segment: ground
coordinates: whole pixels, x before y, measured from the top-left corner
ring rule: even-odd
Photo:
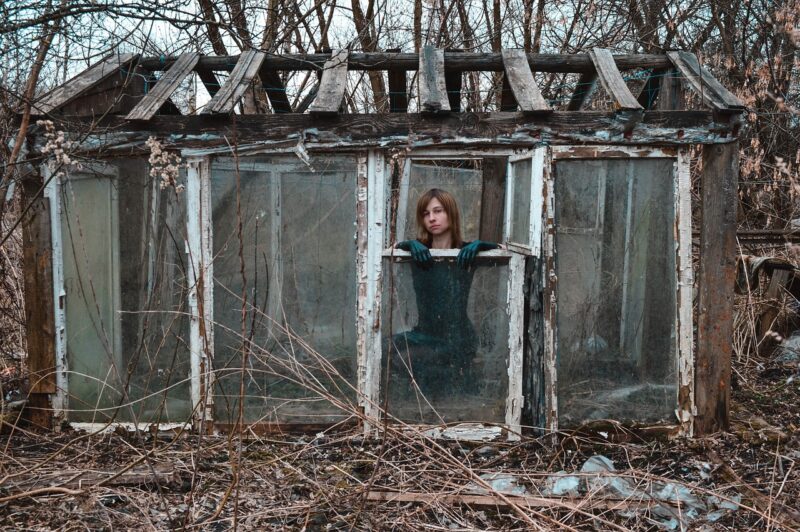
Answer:
[[[193,434],[110,432],[94,436],[70,430],[51,435],[5,423],[2,439],[2,477],[0,481],[0,514],[4,528],[19,530],[152,529],[184,528],[227,529],[365,530],[586,529],[694,529],[698,530],[789,529],[800,527],[800,467],[800,375],[797,364],[748,360],[735,368],[731,430],[706,438],[612,443],[602,438],[563,437],[556,447],[547,439],[526,438],[521,441],[481,444],[429,439],[419,432],[394,427],[384,436],[366,440],[356,428],[319,434],[199,438]],[[668,509],[676,515],[662,515],[665,506],[617,491],[613,484],[596,485],[597,477],[583,473],[577,498],[543,498],[538,505],[527,507],[513,496],[493,493],[476,477],[512,473],[512,487],[525,491],[528,501],[552,482],[557,471],[578,472],[592,455],[606,456],[615,466],[613,478],[644,491],[669,488],[680,501]],[[416,501],[390,502],[366,500],[366,493],[397,492],[412,494]],[[701,510],[693,509],[692,498],[703,501]],[[471,504],[462,504],[464,495],[472,493]],[[623,508],[609,511],[608,505],[619,504]]]

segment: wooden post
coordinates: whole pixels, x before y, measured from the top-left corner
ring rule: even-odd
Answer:
[[[40,189],[40,180],[34,179],[26,183],[24,200],[32,205],[23,221],[23,251],[26,324],[30,389],[25,417],[30,423],[48,430],[52,428],[53,414],[49,397],[56,392],[55,319],[53,281],[53,259],[52,255],[50,206],[48,198],[34,196]]]
[[[508,164],[508,157],[484,157],[483,162],[483,183],[479,231],[479,239],[495,242],[501,242],[503,238],[503,219],[505,198],[506,171]]]
[[[738,141],[726,144],[707,145],[703,147],[702,208],[700,240],[698,331],[695,371],[695,396],[697,412],[694,422],[695,435],[703,435],[729,428],[730,385],[733,323],[733,294],[735,279],[737,186],[738,178]]]

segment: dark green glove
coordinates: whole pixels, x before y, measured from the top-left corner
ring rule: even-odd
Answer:
[[[476,240],[464,246],[460,251],[457,257],[457,263],[459,267],[466,269],[470,267],[478,252],[500,248],[498,244],[491,242]]]
[[[424,267],[429,267],[432,262],[432,257],[428,248],[423,244],[417,240],[409,240],[398,243],[396,247],[399,249],[410,252],[415,262]]]

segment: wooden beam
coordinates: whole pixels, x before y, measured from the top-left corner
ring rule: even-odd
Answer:
[[[418,90],[420,103],[420,111],[428,113],[449,112],[450,108],[444,73],[445,68],[444,51],[430,46],[425,46],[419,56]]]
[[[505,68],[505,78],[521,111],[526,112],[551,112],[551,108],[543,97],[531,71],[526,55],[523,50],[502,50],[502,54]]]
[[[479,239],[495,242],[503,242],[503,227],[505,198],[506,172],[508,161],[508,157],[485,157],[482,161],[482,180],[483,186],[481,196],[481,205],[479,231]]]
[[[205,107],[201,114],[228,113],[232,111],[235,105],[242,97],[253,82],[258,73],[266,54],[262,52],[254,50],[249,50],[242,53],[227,82]]]
[[[25,412],[26,418],[36,426],[50,429],[52,418],[49,397],[56,392],[55,314],[54,303],[52,246],[51,233],[51,217],[49,199],[41,196],[36,197],[39,187],[33,182],[25,184],[25,195],[30,206],[22,223],[25,302],[25,319],[27,343],[27,365],[29,372],[30,390],[28,400],[28,408]]]
[[[672,145],[707,144],[725,142],[724,136],[732,137],[734,125],[714,122],[712,111],[647,111],[640,122],[648,127],[637,127],[629,139],[624,136],[624,120],[616,113],[604,111],[565,112],[558,111],[534,117],[520,113],[464,113],[444,115],[430,115],[389,113],[349,115],[337,115],[321,126],[317,119],[307,114],[237,116],[235,121],[239,142],[272,142],[278,145],[296,143],[295,137],[310,128],[317,128],[313,143],[348,147],[385,145],[388,138],[392,143],[425,142],[433,138],[437,142],[463,146],[472,139],[481,144],[500,142],[507,146],[532,146],[546,142],[557,144],[649,144]],[[70,137],[80,141],[87,152],[104,147],[125,146],[128,151],[138,144],[143,151],[148,134],[173,139],[170,146],[210,148],[228,146],[225,137],[232,135],[233,121],[228,115],[164,117],[157,115],[147,122],[130,122],[121,117],[107,117],[98,123],[87,117],[55,122],[71,133]],[[40,127],[33,126],[31,133],[37,135],[37,145],[41,144]]]
[[[701,185],[701,214],[698,298],[697,349],[695,360],[695,398],[697,413],[694,419],[694,435],[705,435],[729,428],[730,384],[734,309],[733,302],[735,279],[737,191],[739,142],[728,143],[703,147],[703,169]]]
[[[624,111],[638,111],[643,109],[643,108],[629,90],[620,72],[610,51],[602,48],[594,48],[589,53],[598,75],[598,78],[608,94],[614,99],[616,109]]]
[[[665,71],[661,81],[658,97],[656,104],[656,109],[666,111],[679,111],[685,109],[685,95],[679,72],[673,68]]]
[[[210,96],[212,98],[219,92],[221,85],[218,79],[212,70],[196,66],[195,70]]]
[[[390,66],[387,71],[388,75],[389,94],[390,112],[395,113],[403,113],[407,112],[408,100],[406,70],[400,69],[395,69]],[[400,49],[388,49],[387,53],[399,54]]]
[[[126,117],[130,120],[148,120],[158,112],[181,82],[190,74],[200,58],[198,53],[187,53],[181,55],[173,64],[163,77],[157,82],[155,86],[137,105]]]
[[[271,58],[267,58],[264,62],[259,72],[259,76],[271,105],[274,113],[292,113],[292,108],[286,90],[285,86],[278,72],[269,68]]]
[[[584,73],[580,76],[575,89],[567,106],[567,111],[579,111],[589,99],[596,88],[597,74],[593,69],[593,71]]]
[[[500,507],[508,507],[512,504],[525,508],[557,508],[565,510],[574,510],[578,508],[585,510],[596,509],[601,510],[621,510],[644,509],[654,506],[659,502],[651,497],[643,499],[632,498],[626,499],[617,499],[597,497],[581,498],[549,497],[539,497],[528,495],[520,495],[502,494],[502,498],[496,494],[424,493],[388,491],[369,491],[367,495],[367,500],[375,502],[418,503],[429,505],[448,505],[461,504],[475,506],[495,508]]]
[[[673,64],[681,73],[689,87],[700,97],[704,104],[718,111],[743,111],[746,107],[740,100],[727,89],[707,70],[701,66],[694,53],[678,51],[671,51],[666,54]]]
[[[388,50],[384,52],[351,53],[349,57],[349,70],[393,70],[414,71],[419,69],[419,55],[415,53],[397,53]],[[528,61],[533,71],[540,72],[581,73],[594,71],[594,65],[587,54],[527,54]],[[459,52],[445,52],[445,71],[491,71],[502,72],[505,67],[501,53]],[[326,52],[313,54],[286,54],[270,56],[266,68],[277,71],[303,71],[320,69],[330,57]],[[664,54],[625,54],[615,56],[617,67],[621,70],[648,68],[668,68],[672,66],[670,61]],[[199,67],[214,71],[231,71],[239,56],[204,56],[200,58]],[[144,59],[142,65],[151,70],[164,70],[165,66],[170,64],[171,59],[167,59],[165,64],[160,56]]]
[[[34,104],[33,109],[34,114],[49,114],[88,91],[93,87],[117,73],[123,68],[129,65],[139,58],[139,54],[122,54],[109,57],[97,63],[47,94]]]
[[[316,98],[308,109],[311,114],[322,115],[334,115],[339,113],[344,98],[347,81],[348,63],[348,50],[342,49],[332,53],[331,59],[326,62],[323,68],[322,76]]]
[[[462,71],[444,70],[445,84],[448,98],[448,102],[450,106],[450,110],[454,112],[461,112],[461,105],[462,75]],[[450,50],[455,52],[459,52],[462,50]]]

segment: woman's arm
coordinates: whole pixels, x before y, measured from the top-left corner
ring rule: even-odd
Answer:
[[[432,257],[428,248],[423,244],[417,240],[407,240],[397,243],[395,247],[402,250],[410,252],[414,261],[418,263],[421,266],[428,266],[432,261]]]
[[[499,244],[487,241],[475,240],[465,245],[462,248],[457,257],[457,263],[459,267],[466,269],[470,267],[478,253],[481,251],[486,251],[500,248],[503,247]]]

